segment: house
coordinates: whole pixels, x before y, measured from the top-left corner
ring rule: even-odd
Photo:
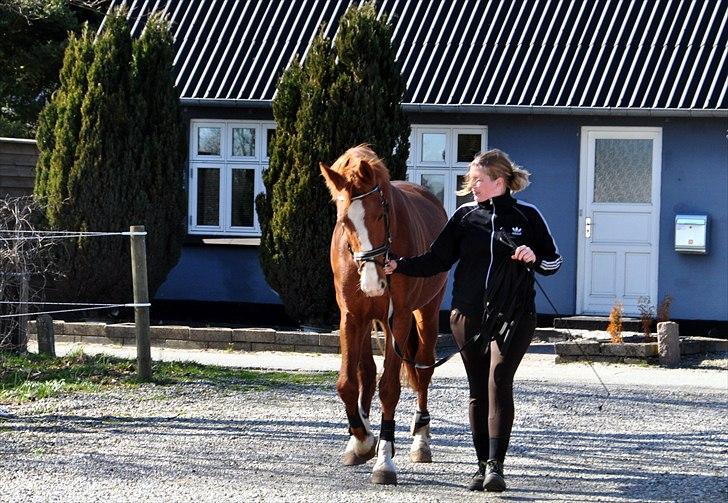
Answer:
[[[656,304],[667,295],[672,296],[672,319],[709,321],[714,328],[728,325],[728,0],[517,0],[378,0],[378,12],[390,21],[407,90],[403,105],[412,125],[408,179],[426,185],[440,198],[449,214],[462,202],[454,193],[475,151],[497,146],[533,173],[532,185],[520,196],[541,208],[566,260],[560,273],[541,281],[560,314],[607,314],[617,298],[622,300],[627,314],[637,314],[640,297]],[[275,130],[271,106],[278,78],[296,53],[303,56],[322,22],[329,37],[335,36],[337,21],[352,2],[344,0],[234,1],[127,1],[136,34],[152,9],[165,9],[174,24],[176,58],[174,67],[190,138],[188,239],[180,262],[157,293],[157,301],[227,303],[264,309],[280,302],[268,286],[258,265],[258,224],[252,197],[263,189],[261,174],[268,162],[267,142]],[[537,299],[538,313],[553,314],[540,292]]]

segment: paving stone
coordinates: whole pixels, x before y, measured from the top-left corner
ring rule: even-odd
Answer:
[[[340,347],[340,339],[338,334],[325,334],[321,333],[323,334],[319,334],[319,345],[323,347],[336,348]]]
[[[203,341],[195,341],[175,339],[168,339],[162,340],[156,339],[158,340],[152,340],[152,345],[162,347],[173,349],[207,349],[207,343]]]
[[[251,351],[275,351],[292,352],[296,349],[294,345],[273,344],[263,343],[251,343]]]
[[[66,335],[70,335],[77,336],[75,335],[88,336],[104,336],[106,324],[98,322],[65,322],[63,333]],[[54,330],[56,328],[54,322]]]
[[[555,351],[557,355],[566,356],[576,356],[574,355],[582,356],[587,355],[596,356],[601,354],[600,349],[600,342],[581,339],[579,340],[564,342],[558,342],[554,344]]]
[[[150,335],[152,339],[160,339],[189,340],[190,327],[186,326],[164,325],[162,326],[152,326],[150,329]]]
[[[263,343],[272,344],[275,343],[276,330],[265,328],[245,328],[243,329],[233,329],[232,338],[232,342]]]
[[[106,325],[105,329],[105,333],[106,337],[113,339],[122,338],[136,338],[136,328],[135,324],[131,323],[124,323],[120,324],[114,324]]]
[[[319,346],[319,333],[286,331],[278,331],[275,335],[275,343],[283,345],[292,345]]]
[[[190,328],[189,335],[189,339],[195,341],[217,342],[226,343],[232,343],[232,329],[228,328]]]

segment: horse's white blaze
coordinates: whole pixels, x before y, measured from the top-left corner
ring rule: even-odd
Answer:
[[[365,223],[365,211],[361,200],[355,200],[350,204],[347,214],[353,224],[358,236],[363,251],[367,251],[373,249]],[[373,262],[366,262],[360,273],[360,287],[363,293],[370,297],[380,296],[384,294],[384,283],[380,281],[376,266]]]
[[[396,467],[393,461],[393,442],[380,440],[377,450],[377,460],[373,468],[373,472],[383,471],[396,473]]]
[[[358,440],[354,435],[351,435],[344,452],[353,452],[359,456],[363,457],[372,450],[376,441],[376,437],[368,433],[366,439],[363,441]]]

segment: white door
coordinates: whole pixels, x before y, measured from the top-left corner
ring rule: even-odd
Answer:
[[[577,313],[607,315],[617,301],[622,303],[625,315],[638,315],[640,298],[648,299],[652,306],[656,304],[657,291],[661,157],[661,128],[582,127],[581,140],[580,189],[577,281]]]

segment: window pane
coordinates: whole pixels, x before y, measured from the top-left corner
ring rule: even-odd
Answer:
[[[421,185],[426,188],[430,191],[444,204],[444,189],[445,175],[439,174],[421,174]]]
[[[475,155],[482,150],[481,141],[481,134],[458,134],[457,143],[457,162],[470,162],[474,159]]]
[[[271,128],[266,130],[266,151],[268,158],[271,154],[271,152],[272,144],[275,139],[276,130],[275,128]]]
[[[221,128],[217,127],[198,127],[198,147],[197,151],[198,155],[212,155],[219,156],[221,152]]]
[[[596,139],[595,148],[594,202],[617,203],[651,203],[652,171],[652,139]]]
[[[232,200],[231,215],[232,226],[237,227],[254,227],[254,179],[255,171],[251,169],[233,169],[232,173],[231,202]]]
[[[244,156],[247,157],[255,157],[255,128],[233,128],[232,155],[240,157]]]
[[[422,133],[422,161],[428,162],[441,162],[445,161],[446,145],[446,134],[438,133]]]
[[[219,226],[219,207],[220,185],[220,170],[215,168],[202,168],[197,170],[198,179],[197,182],[197,225],[204,225]]]
[[[463,196],[456,195],[456,207],[459,207],[466,203],[472,202],[474,200],[472,194],[468,194]],[[462,188],[465,181],[466,175],[457,175],[457,190],[460,190]]]

